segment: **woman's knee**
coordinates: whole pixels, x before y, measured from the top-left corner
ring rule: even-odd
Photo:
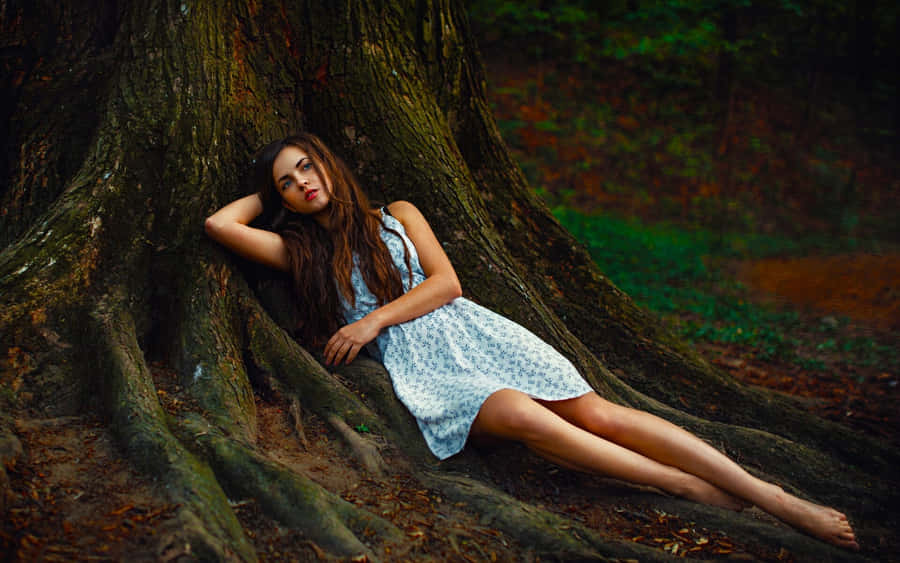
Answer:
[[[547,423],[543,419],[553,414],[526,394],[512,389],[504,389],[494,393],[484,402],[475,422],[475,426],[478,432],[511,439],[526,440],[533,435],[540,433],[540,428]]]
[[[575,424],[595,434],[615,442],[617,438],[627,431],[628,423],[628,408],[610,402],[595,394],[590,394],[578,399],[578,403],[574,405],[570,420]]]

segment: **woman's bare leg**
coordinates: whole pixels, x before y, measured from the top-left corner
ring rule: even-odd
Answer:
[[[730,494],[750,502],[786,522],[830,543],[853,548],[857,547],[852,529],[845,515],[833,509],[808,502],[786,493],[779,487],[754,477],[718,450],[681,428],[652,414],[611,403],[591,392],[581,397],[565,401],[540,403],[574,425],[667,466],[674,466],[705,481]]]
[[[668,492],[697,501],[737,510],[744,506],[739,500],[704,480],[671,465],[662,463],[591,433],[571,423],[523,393],[509,389],[494,392],[484,403],[473,425],[472,432],[473,436],[484,435],[520,441],[539,454],[563,466],[582,471],[601,474],[640,484],[653,486]]]

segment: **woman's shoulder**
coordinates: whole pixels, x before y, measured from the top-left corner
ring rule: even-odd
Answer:
[[[387,213],[395,218],[405,225],[410,221],[416,221],[424,219],[420,211],[410,202],[403,200],[398,200],[385,206]]]

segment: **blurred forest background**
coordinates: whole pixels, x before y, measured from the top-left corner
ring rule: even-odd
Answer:
[[[619,286],[693,342],[710,359],[742,380],[806,397],[810,410],[898,442],[900,418],[890,405],[900,398],[900,243],[900,95],[900,4],[889,1],[694,0],[552,1],[469,0],[468,10],[487,69],[492,102],[502,132],[530,183],[545,199],[558,219],[587,246],[603,271]]]

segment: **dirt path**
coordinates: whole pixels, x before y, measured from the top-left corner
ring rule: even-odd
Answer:
[[[759,260],[746,263],[739,269],[738,278],[757,292],[826,314],[842,315],[863,323],[869,323],[880,330],[895,331],[900,330],[900,255],[846,254],[827,257],[785,258]]]
[[[738,265],[734,272],[737,279],[749,287],[753,299],[803,311],[807,318],[792,336],[799,344],[798,353],[819,363],[819,368],[806,367],[800,363],[778,358],[762,359],[749,350],[733,344],[698,343],[697,347],[705,356],[743,382],[782,392],[796,397],[809,410],[825,418],[849,425],[900,447],[900,412],[895,408],[900,396],[900,372],[895,364],[889,365],[863,357],[860,352],[835,346],[835,342],[879,344],[900,350],[900,254],[873,255],[862,253],[823,257],[785,258],[748,261]]]

